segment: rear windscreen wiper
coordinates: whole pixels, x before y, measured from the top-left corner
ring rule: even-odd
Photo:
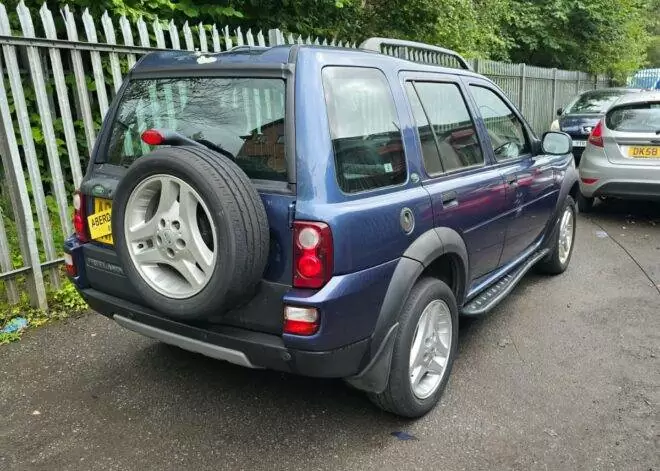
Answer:
[[[175,131],[164,129],[151,129],[145,132],[145,133],[149,132],[155,139],[146,144],[180,146],[186,145],[197,146],[202,145],[232,160],[236,160],[236,157],[231,153],[217,144],[202,138],[189,138]]]

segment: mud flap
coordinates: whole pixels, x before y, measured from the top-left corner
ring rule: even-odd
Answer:
[[[357,389],[374,393],[381,393],[387,386],[396,335],[400,324],[397,321],[390,329],[381,343],[379,348],[367,366],[357,375],[344,380]]]

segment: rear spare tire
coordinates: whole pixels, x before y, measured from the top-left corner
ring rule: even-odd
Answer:
[[[161,313],[178,319],[196,320],[214,317],[252,295],[263,274],[268,257],[269,235],[267,216],[260,197],[246,174],[230,159],[202,147],[162,147],[133,162],[116,189],[113,202],[112,227],[116,250],[126,275],[146,303]]]

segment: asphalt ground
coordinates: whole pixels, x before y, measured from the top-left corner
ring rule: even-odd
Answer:
[[[346,387],[341,381],[316,380],[267,371],[245,369],[157,343],[128,331],[93,313],[28,332],[21,341],[0,348],[0,470],[117,469],[143,470],[298,469],[404,470],[413,469],[572,469],[659,470],[660,466],[660,207],[641,203],[610,203],[579,219],[575,250],[568,272],[554,278],[530,273],[503,303],[485,318],[461,320],[459,354],[441,404],[427,416],[417,421],[402,420],[375,409],[363,394]]]

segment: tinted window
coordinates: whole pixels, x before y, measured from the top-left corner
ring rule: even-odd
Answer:
[[[200,141],[207,141],[228,151],[236,157],[237,164],[252,178],[286,180],[285,137],[284,115],[285,103],[285,82],[277,79],[229,78],[178,78],[174,79],[134,80],[123,94],[113,126],[106,161],[113,164],[126,166],[153,149],[140,140],[141,132],[151,128],[162,128],[176,131],[185,136]]]
[[[470,86],[475,101],[487,129],[495,155],[498,160],[515,158],[530,152],[530,148],[523,125],[507,104],[492,90],[478,86]]]
[[[383,74],[375,69],[344,67],[326,67],[323,71],[323,82],[332,142],[336,162],[338,182],[342,190],[349,193],[403,183],[406,178],[406,167],[401,135],[393,101],[389,86]]]
[[[566,107],[565,114],[572,113],[603,113],[621,96],[629,92],[621,90],[608,90],[606,91],[600,91],[588,92],[581,95]]]
[[[608,113],[606,123],[608,128],[616,131],[625,132],[633,132],[660,133],[660,102],[656,103],[641,103],[628,105],[616,108]]]
[[[425,167],[429,174],[436,174],[443,171],[447,172],[484,163],[483,152],[479,144],[474,124],[468,111],[466,104],[458,86],[451,83],[416,82],[415,84],[408,83],[406,87],[420,136]]]

